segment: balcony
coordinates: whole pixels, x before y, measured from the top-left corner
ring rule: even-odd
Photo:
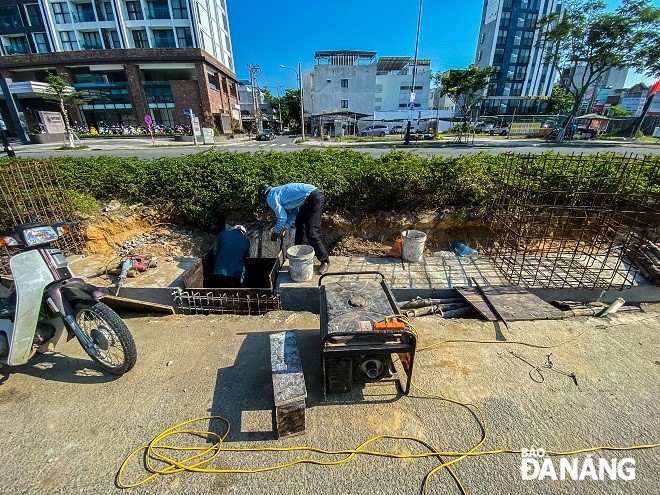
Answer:
[[[170,12],[168,7],[152,7],[147,9],[147,19],[170,19]]]
[[[91,12],[77,12],[72,14],[73,20],[75,22],[96,22],[96,19],[93,11]]]
[[[31,52],[29,45],[26,44],[22,45],[2,46],[6,55],[28,54],[32,53]]]
[[[103,44],[99,42],[97,43],[81,43],[81,50],[103,50],[105,46],[101,45]]]

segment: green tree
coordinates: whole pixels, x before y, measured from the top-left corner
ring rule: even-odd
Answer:
[[[458,126],[459,131],[456,140],[458,142],[465,140],[466,144],[469,139],[469,122],[475,104],[478,99],[482,98],[484,91],[488,85],[489,79],[494,72],[493,68],[489,67],[483,69],[475,65],[471,65],[463,70],[449,70],[445,74],[439,73],[434,76],[434,81],[440,85],[440,95],[448,97],[454,104],[461,114],[462,124]]]
[[[547,114],[567,114],[571,109],[573,105],[574,99],[571,93],[570,93],[560,85],[554,85],[551,95],[548,101]]]
[[[297,89],[286,89],[284,94],[281,98],[282,116],[283,124],[289,126],[296,125],[300,125],[300,91]]]
[[[72,148],[74,147],[73,134],[70,124],[67,107],[81,104],[89,100],[87,97],[73,88],[61,77],[57,75],[49,74],[46,78],[47,85],[43,94],[43,98],[48,101],[52,101],[58,103],[65,127],[65,136],[67,145]]]
[[[588,88],[594,85],[604,73],[611,69],[630,68],[652,75],[660,75],[660,9],[651,5],[650,0],[624,0],[614,12],[607,12],[602,1],[569,0],[561,12],[554,12],[539,20],[540,35],[538,45],[546,50],[545,62],[553,65],[560,74],[565,74],[563,86],[573,97],[573,103],[569,113],[563,124],[564,131],[571,125],[578,112]],[[564,132],[560,132],[557,139],[562,141]],[[583,72],[578,81],[574,76]]]
[[[608,116],[614,118],[623,118],[632,116],[632,112],[629,110],[625,108],[618,105],[614,106],[609,109]]]

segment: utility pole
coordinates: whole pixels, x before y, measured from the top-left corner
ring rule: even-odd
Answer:
[[[283,126],[281,110],[281,102],[280,89],[284,89],[284,86],[280,85],[279,85],[277,86],[276,86],[278,97],[278,108],[280,127],[280,131],[282,131],[284,126]]]
[[[411,122],[413,117],[415,97],[414,86],[415,88],[415,78],[417,67],[417,60],[420,30],[422,10],[422,0],[420,0],[419,7],[417,31],[413,66],[412,77],[412,81],[410,89],[410,98],[408,115],[408,119],[405,136],[404,145],[410,145]]]
[[[258,94],[258,89],[256,85],[256,72],[261,69],[258,65],[252,64],[248,64],[247,66],[250,72],[250,78],[252,90],[253,101],[254,123],[253,129],[255,130],[255,134],[262,130],[262,126],[262,121],[261,123],[259,104],[257,96]]]

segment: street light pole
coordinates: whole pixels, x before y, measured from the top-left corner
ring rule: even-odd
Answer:
[[[411,122],[413,115],[414,110],[415,92],[414,93],[416,70],[417,60],[420,30],[422,9],[422,0],[420,0],[418,18],[417,32],[413,67],[412,80],[410,91],[410,97],[408,119],[404,143],[404,144],[409,146],[410,142]]]
[[[280,68],[288,69],[295,72],[297,76],[299,87],[300,98],[301,116],[301,128],[302,140],[305,141],[304,117],[303,96],[301,65],[302,64],[298,63],[298,71],[294,68],[282,65],[279,65]]]

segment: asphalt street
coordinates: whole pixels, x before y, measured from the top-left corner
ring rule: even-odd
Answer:
[[[380,156],[393,150],[406,150],[419,155],[436,156],[455,156],[463,154],[484,152],[499,153],[510,151],[518,153],[542,153],[552,149],[563,153],[590,154],[608,152],[629,153],[642,155],[649,154],[660,155],[660,144],[604,141],[576,141],[558,144],[536,139],[478,137],[472,145],[456,145],[449,139],[442,141],[427,141],[413,142],[407,146],[400,140],[392,140],[368,142],[323,142],[316,140],[310,140],[304,143],[295,143],[295,136],[279,136],[273,141],[257,141],[243,137],[219,142],[213,145],[196,145],[192,143],[178,142],[171,138],[156,138],[152,144],[151,138],[105,138],[85,139],[80,142],[84,147],[80,149],[62,150],[62,143],[44,144],[22,144],[16,141],[11,143],[16,155],[28,158],[45,158],[51,156],[71,155],[76,156],[135,156],[147,159],[170,156],[178,156],[218,149],[240,152],[290,152],[308,148],[316,149],[345,147],[376,156]]]

